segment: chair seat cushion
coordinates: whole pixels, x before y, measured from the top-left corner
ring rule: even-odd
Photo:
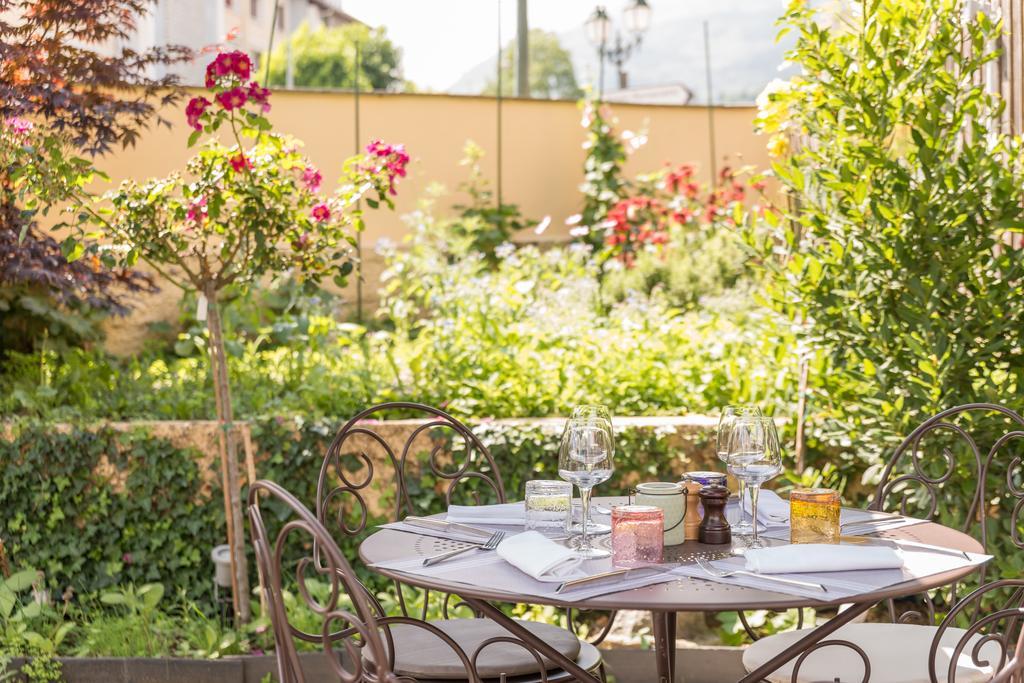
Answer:
[[[929,651],[938,627],[904,624],[869,623],[855,623],[844,626],[824,640],[848,640],[863,649],[871,663],[870,683],[929,683]],[[844,682],[863,680],[864,667],[860,655],[848,647],[836,645],[820,648],[808,656],[801,665],[797,683],[808,683],[840,679]],[[980,683],[989,680],[993,674],[993,665],[999,664],[1000,646],[993,641],[981,646],[979,660],[990,662],[986,667],[972,662],[971,649],[983,636],[973,635],[958,659],[955,678],[958,683]],[[743,656],[743,666],[750,673],[809,633],[811,629],[803,629],[762,638],[747,648]],[[957,644],[966,633],[963,629],[950,628],[944,633],[936,658],[936,672],[940,680],[946,680],[951,657]],[[795,658],[765,678],[772,683],[790,683],[795,662]]]
[[[446,679],[466,680],[465,667],[456,654],[438,637],[425,629],[405,624],[391,625],[391,631],[396,653],[394,671],[397,675],[429,680]],[[520,646],[506,642],[498,642],[485,647],[477,661],[478,674],[483,678],[516,677],[539,673],[538,663],[532,654]],[[499,637],[511,637],[510,633],[497,624],[487,619],[453,619],[428,622],[453,639],[471,661],[475,651],[487,640]],[[516,620],[533,634],[572,661],[577,661],[581,651],[581,641],[571,632],[553,625]],[[558,668],[555,663],[543,657],[544,667],[549,671]]]

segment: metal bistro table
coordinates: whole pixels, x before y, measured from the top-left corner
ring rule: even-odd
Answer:
[[[565,602],[406,574],[399,571],[372,567],[374,563],[428,556],[452,547],[450,541],[390,530],[381,530],[366,539],[359,548],[360,558],[372,571],[413,586],[457,594],[470,606],[503,626],[513,635],[527,642],[580,680],[593,680],[592,676],[508,617],[492,603],[528,603],[597,610],[634,610],[651,612],[655,637],[656,659],[659,683],[675,683],[676,614],[680,612],[709,612],[751,610],[783,610],[802,607],[818,608],[846,603],[851,606],[742,679],[739,683],[758,683],[767,675],[883,600],[911,595],[952,583],[975,571],[978,567],[968,567],[898,584],[885,589],[832,601],[819,601],[802,597],[691,578],[681,578],[651,586],[612,593],[574,602]],[[975,553],[982,553],[982,546],[969,535],[935,523],[922,523],[876,534],[880,537],[915,541]],[[694,562],[697,556],[723,557],[723,546],[709,546],[687,540],[683,545],[666,548],[666,561]],[[621,499],[595,499],[595,503],[615,504]]]

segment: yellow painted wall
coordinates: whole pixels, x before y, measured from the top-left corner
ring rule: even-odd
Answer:
[[[366,294],[372,308],[380,266],[371,248],[382,236],[398,242],[406,232],[400,216],[412,210],[430,183],[439,182],[452,192],[439,208],[466,200],[454,190],[466,178],[466,169],[458,165],[466,139],[472,139],[486,151],[484,166],[493,184],[497,174],[497,102],[490,98],[440,95],[372,94],[360,96],[361,146],[373,138],[405,143],[412,158],[409,176],[400,186],[395,211],[370,211],[363,239],[365,247]],[[573,102],[534,100],[504,100],[502,104],[502,185],[504,201],[519,204],[525,216],[537,219],[550,215],[552,224],[540,239],[531,233],[525,239],[555,240],[566,237],[565,219],[579,210],[583,160],[581,114]],[[343,160],[356,151],[354,97],[351,93],[279,92],[273,94],[271,118],[277,131],[290,133],[305,142],[307,153],[329,182],[337,178]],[[709,153],[707,109],[702,107],[619,104],[612,106],[621,130],[646,131],[650,140],[627,161],[626,175],[652,171],[667,162],[697,162],[703,179],[708,179]],[[102,165],[115,182],[128,177],[139,179],[164,175],[183,166],[191,151],[184,146],[188,131],[181,111],[168,111],[163,114],[174,123],[173,129],[155,128],[143,135],[137,147],[102,159]],[[753,107],[716,108],[715,113],[715,141],[719,163],[751,164],[764,169],[768,162],[763,139],[752,133]],[[175,291],[166,286],[163,293],[143,307],[144,312],[111,325],[108,344],[113,351],[130,351],[138,346],[142,323],[177,316]]]

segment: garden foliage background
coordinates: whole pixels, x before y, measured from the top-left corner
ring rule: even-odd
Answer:
[[[225,291],[224,326],[236,416],[251,422],[260,453],[259,472],[311,502],[326,440],[347,417],[378,401],[409,400],[440,406],[480,427],[514,493],[526,478],[553,473],[555,435],[533,426],[488,428],[484,418],[562,416],[576,403],[602,401],[618,415],[714,414],[725,403],[757,403],[786,421],[786,442],[793,445],[798,418],[806,419],[802,471],[791,458],[780,486],[824,484],[841,488],[849,504],[864,505],[885,455],[917,422],[946,407],[976,401],[1001,402],[1018,409],[1022,374],[1020,327],[1024,261],[1008,236],[1024,227],[1020,142],[998,127],[1003,102],[980,85],[979,74],[996,58],[1000,25],[982,13],[964,13],[954,0],[863,0],[840,31],[795,1],[781,22],[797,39],[788,59],[803,70],[762,95],[758,123],[777,161],[770,173],[781,188],[767,192],[762,169],[726,168],[711,188],[695,183],[693,166],[675,163],[632,179],[620,170],[630,149],[610,110],[584,101],[581,139],[588,153],[581,177],[580,213],[568,245],[524,245],[532,221],[512,205],[495,206],[494,193],[478,171],[479,150],[468,149],[467,205],[438,216],[436,195],[426,196],[407,219],[410,236],[401,248],[387,248],[381,311],[364,325],[340,318],[337,298],[287,275],[252,291]],[[223,508],[196,454],[139,430],[119,433],[95,424],[106,420],[205,419],[213,414],[205,329],[186,300],[178,325],[156,330],[146,351],[120,360],[74,338],[41,337],[31,353],[7,350],[0,379],[0,406],[10,438],[2,441],[1,531],[11,562],[43,570],[48,588],[88,594],[131,582],[161,582],[211,610],[209,549],[222,538]],[[617,470],[659,477],[681,454],[663,432],[626,429],[618,439]],[[1016,524],[1010,495],[977,512],[995,540],[998,573],[1018,576],[1024,561],[1007,540]],[[970,505],[971,480],[964,468],[941,492],[939,520],[957,525]],[[427,477],[411,497],[432,513],[443,505]],[[993,482],[1021,482],[1007,456],[992,468]],[[978,50],[961,50],[964,33]]]

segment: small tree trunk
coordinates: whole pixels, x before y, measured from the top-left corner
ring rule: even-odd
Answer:
[[[250,619],[249,585],[245,549],[245,532],[240,494],[241,484],[239,474],[237,432],[234,425],[226,356],[219,307],[216,290],[211,287],[205,291],[207,302],[207,322],[210,339],[210,357],[217,415],[220,428],[222,483],[225,493],[225,507],[233,580],[233,601],[236,619],[242,624]]]

